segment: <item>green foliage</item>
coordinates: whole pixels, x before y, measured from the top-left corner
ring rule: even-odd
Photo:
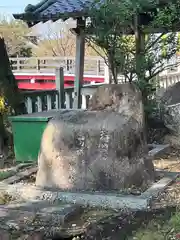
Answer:
[[[172,213],[172,215],[170,218],[166,216],[165,215],[160,217],[160,219],[158,219],[158,216],[154,216],[154,219],[153,219],[143,226],[143,223],[139,229],[135,231],[133,235],[133,239],[138,240],[164,240],[164,239],[168,240],[179,239],[180,235],[180,213],[178,209],[175,213]],[[128,238],[126,239],[130,239],[132,238]]]
[[[6,135],[5,122],[7,115],[12,114],[20,114],[21,112],[21,105],[20,107],[21,100],[21,96],[18,90],[18,88],[17,83],[10,67],[10,65],[4,41],[4,39],[0,38],[0,89],[0,142],[4,142],[7,137]],[[2,154],[3,149],[2,149],[0,145],[0,154]]]
[[[9,107],[9,108],[15,112],[17,113],[20,102],[20,95],[18,89],[17,83],[10,67],[10,64],[6,48],[5,43],[3,38],[0,38],[0,53],[1,51],[0,60],[0,96],[3,104],[2,105],[4,109],[6,102]]]
[[[6,105],[4,96],[0,96],[0,113],[3,115],[7,113],[8,111],[8,107]]]
[[[169,2],[165,5],[158,5],[156,0],[147,1],[141,0],[132,0],[128,1],[124,0],[120,1],[114,0],[112,1],[108,0],[102,5],[101,3],[99,9],[92,7],[91,16],[91,20],[86,30],[87,40],[89,44],[94,43],[103,51],[104,55],[100,54],[104,58],[112,73],[114,83],[118,82],[117,75],[121,74],[125,76],[126,80],[131,81],[135,80],[137,83],[142,93],[145,106],[145,109],[151,109],[154,105],[153,96],[157,86],[156,80],[156,76],[168,66],[169,61],[179,49],[179,35],[172,31],[177,28],[179,21],[178,17],[180,13],[180,1],[173,2]],[[147,114],[149,114],[150,110],[147,110]],[[158,35],[156,32],[160,29]],[[99,4],[98,0],[95,4]]]
[[[3,180],[13,175],[13,172],[9,170],[10,171],[0,171],[0,180]]]
[[[0,195],[0,204],[2,205],[7,204],[13,200],[14,200],[13,197],[5,192],[1,192]]]

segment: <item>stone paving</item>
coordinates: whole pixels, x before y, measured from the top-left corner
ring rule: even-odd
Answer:
[[[81,214],[83,210],[80,206],[67,204],[61,202],[51,203],[47,201],[35,201],[31,202],[13,203],[6,205],[0,205],[0,231],[4,234],[6,230],[8,233],[17,234],[19,232],[23,233],[28,234],[36,232],[38,233],[42,232],[46,237],[51,236],[61,231],[62,226],[64,226],[67,222],[71,221],[74,217]]]

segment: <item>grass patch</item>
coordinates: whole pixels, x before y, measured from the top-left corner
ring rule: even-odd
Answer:
[[[12,176],[14,173],[13,171],[1,171],[0,174],[0,181]]]
[[[148,216],[141,224],[141,227],[137,228],[132,231],[132,235],[127,237],[128,240],[171,240],[180,239],[180,209],[176,209],[175,211],[174,209],[171,211],[165,210],[164,213],[157,214],[153,214],[148,220]],[[136,218],[135,221],[136,223]]]
[[[12,196],[6,193],[2,192],[0,194],[0,205],[8,204],[9,203],[14,200],[15,200]]]

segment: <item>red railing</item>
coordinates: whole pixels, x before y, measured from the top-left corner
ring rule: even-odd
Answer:
[[[52,90],[56,89],[55,78],[55,74],[43,74],[39,73],[35,74],[31,73],[32,74],[24,73],[20,74],[18,73],[14,73],[15,77],[18,82],[18,85],[19,89],[28,90]],[[85,75],[84,78],[84,84],[103,83],[104,81],[104,76],[97,76],[89,75]],[[64,78],[64,85],[65,87],[69,87],[74,85],[74,75],[65,75]]]

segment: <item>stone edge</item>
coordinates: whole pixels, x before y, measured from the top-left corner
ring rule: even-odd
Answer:
[[[29,185],[25,185],[21,183],[9,184],[0,183],[0,191],[5,192],[14,197],[22,199],[26,201],[41,200],[53,201],[57,201],[57,200],[72,204],[76,204],[84,206],[108,208],[117,209],[122,209],[126,208],[129,209],[138,210],[147,209],[150,205],[153,198],[156,197],[179,176],[180,176],[180,173],[173,173],[169,174],[168,172],[164,172],[164,176],[161,180],[154,184],[143,193],[139,196],[131,196],[133,195],[126,196],[118,194],[111,194],[93,193],[95,194],[87,193],[79,193],[56,191],[52,191],[41,189],[35,186]]]
[[[130,196],[125,196],[121,194],[109,194],[93,193],[95,194],[87,193],[78,193],[58,191],[43,190],[35,186],[20,184],[22,183],[13,183],[20,180],[24,177],[27,177],[36,171],[36,168],[32,168],[21,172],[16,176],[8,178],[4,181],[0,181],[0,191],[6,192],[10,195],[15,196],[27,201],[36,199],[53,201],[58,200],[63,201],[67,203],[76,204],[84,206],[99,207],[116,209],[129,208],[127,209],[139,210],[148,208],[150,205],[153,198],[158,197],[161,192],[165,190],[165,188],[171,184],[176,178],[180,176],[180,173],[171,173],[163,171],[164,177],[154,184],[143,193],[139,196],[135,196],[129,195]],[[158,145],[152,144],[153,150],[149,151],[149,156],[154,157],[165,152],[169,147],[169,145]]]
[[[153,147],[151,148],[153,149],[148,152],[148,156],[153,157],[151,158],[159,157],[163,154],[167,152],[169,150],[170,146],[169,144],[161,145],[152,144],[148,144],[149,147]]]

